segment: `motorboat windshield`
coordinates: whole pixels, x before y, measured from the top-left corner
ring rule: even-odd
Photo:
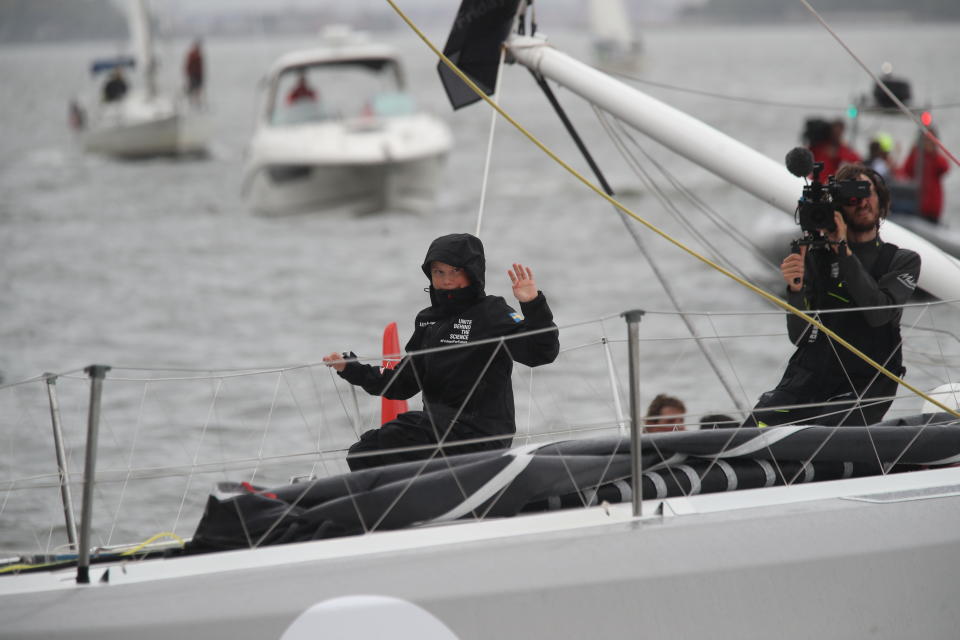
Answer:
[[[393,58],[375,57],[325,61],[286,67],[276,76],[266,120],[273,125],[292,125],[331,119],[346,119],[360,117],[392,117],[414,113],[415,107],[412,97],[404,91],[402,74],[398,62]]]

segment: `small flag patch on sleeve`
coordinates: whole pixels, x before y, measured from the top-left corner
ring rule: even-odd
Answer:
[[[510,313],[510,317],[515,323],[519,323],[523,320],[523,316],[516,312]]]

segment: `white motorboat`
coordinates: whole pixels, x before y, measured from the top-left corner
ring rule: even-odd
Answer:
[[[128,19],[134,56],[93,62],[91,70],[95,76],[106,73],[111,75],[88,109],[86,121],[77,133],[85,151],[123,158],[139,158],[148,156],[203,154],[206,150],[209,136],[207,117],[204,111],[181,96],[163,90],[158,86],[150,16],[145,0],[131,0],[128,6]],[[120,78],[124,88],[108,98],[106,87],[115,78]],[[133,69],[132,81],[128,87],[123,69]]]
[[[639,436],[638,403],[631,402],[632,442],[620,437],[623,416],[601,418],[613,435],[603,439],[529,444],[512,450],[398,465],[270,488],[242,484],[229,496],[211,496],[193,544],[231,550],[189,554],[149,543],[96,551],[92,564],[81,534],[78,560],[69,555],[4,566],[0,581],[0,630],[16,638],[167,638],[173,635],[216,638],[404,637],[425,638],[743,637],[747,638],[954,637],[960,620],[956,607],[960,561],[960,445],[955,404],[947,415],[931,404],[912,424],[835,428],[804,425]],[[634,90],[626,89],[550,47],[544,39],[512,34],[505,43],[515,60],[582,94],[769,202],[789,211],[800,187],[782,166]],[[200,445],[189,468],[132,468],[133,450],[116,443],[124,463],[95,471],[97,431],[105,369],[92,366],[82,524],[89,529],[96,489],[124,494],[130,482],[172,478],[190,484],[196,474],[233,472],[300,459],[319,470],[344,453],[339,443],[297,451],[272,451],[283,417],[272,403],[257,452],[248,460],[198,462]],[[198,380],[211,394],[193,397],[182,393],[183,378],[138,379],[125,375],[109,384],[143,383],[142,391],[103,407],[126,412],[156,400],[153,389],[169,383],[172,403],[199,402],[204,417],[201,435],[217,429],[231,378],[257,374],[236,371]],[[946,301],[960,297],[957,261],[892,224],[898,242],[924,252],[923,286]],[[61,466],[61,477],[24,473],[8,482],[9,499],[70,488]],[[111,423],[151,431],[135,414],[112,416]],[[294,429],[303,430],[304,405],[294,401],[287,416]],[[13,388],[13,408],[23,407],[34,388]],[[55,434],[59,429],[56,396],[48,389]],[[243,395],[235,412],[242,416],[257,399]],[[273,399],[284,377],[269,369]],[[525,514],[537,502],[542,510],[574,504],[577,508]],[[39,410],[21,411],[34,432]],[[958,394],[954,386],[937,396],[940,404]],[[183,508],[188,491],[168,495]],[[591,345],[603,351],[611,344],[605,335]],[[750,172],[725,169],[729,164],[750,165]],[[165,412],[160,421],[183,419]],[[637,388],[631,366],[631,396]]]
[[[309,210],[344,209],[359,212],[390,210],[424,211],[430,209],[451,139],[449,128],[437,117],[418,111],[405,87],[401,64],[393,47],[369,42],[362,34],[343,29],[327,30],[319,48],[292,52],[276,60],[267,75],[258,124],[248,149],[243,184],[253,209],[261,213],[276,214]]]

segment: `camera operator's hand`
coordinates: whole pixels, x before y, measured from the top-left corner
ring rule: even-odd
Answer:
[[[825,232],[828,239],[833,243],[847,242],[847,224],[843,214],[839,211],[835,211],[834,216],[835,230],[831,232]],[[832,244],[832,248],[835,253],[839,252],[838,244]],[[850,255],[850,249],[844,244],[846,255]]]
[[[787,284],[790,291],[795,293],[801,291],[803,287],[803,279],[805,270],[804,263],[805,256],[808,246],[802,245],[799,249],[800,253],[791,253],[783,260],[780,267],[782,275]]]

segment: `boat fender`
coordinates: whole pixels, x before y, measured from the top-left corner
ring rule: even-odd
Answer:
[[[375,595],[354,595],[330,599],[315,604],[298,616],[282,635],[280,640],[315,640],[319,638],[391,638],[400,636],[422,640],[457,640],[457,636],[435,616],[415,604],[398,598]]]

